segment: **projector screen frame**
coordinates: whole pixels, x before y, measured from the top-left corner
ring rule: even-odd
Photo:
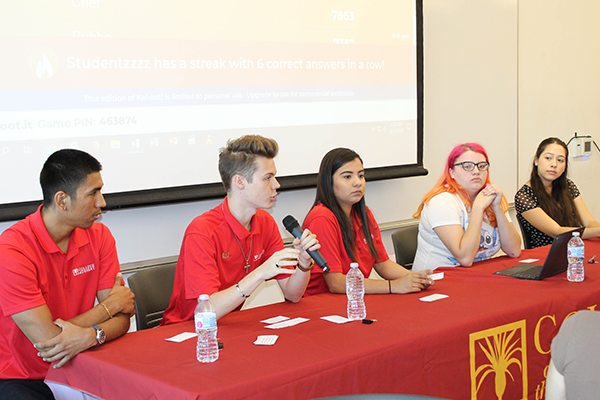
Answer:
[[[104,195],[107,205],[104,210],[113,210],[191,202],[221,198],[226,194],[221,183],[210,183],[184,186],[110,193]],[[427,175],[428,171],[423,164],[424,124],[424,99],[423,46],[423,0],[415,0],[416,25],[415,30],[416,35],[417,115],[417,164],[403,165],[396,165],[374,168],[366,168],[365,173],[367,181],[375,181]],[[0,204],[0,222],[12,221],[21,219],[34,212],[42,202],[41,200]],[[312,188],[316,187],[317,172],[312,174],[296,175],[277,177],[281,185],[279,192]]]

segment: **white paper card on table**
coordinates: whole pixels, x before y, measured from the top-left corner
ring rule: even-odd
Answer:
[[[198,335],[194,332],[185,332],[169,338],[167,338],[164,340],[175,342],[182,342],[191,338],[196,337]]]
[[[281,328],[293,326],[298,324],[310,320],[307,318],[303,318],[299,317],[297,318],[291,319],[281,322],[265,326],[265,328],[274,329],[279,329]]]
[[[444,278],[444,272],[437,272],[439,273],[434,273],[430,275],[428,275],[429,278],[435,281],[435,280],[439,280]]]
[[[419,300],[426,302],[431,302],[449,297],[448,295],[440,294],[436,294],[438,293],[434,294],[420,298]]]
[[[330,316],[325,316],[321,317],[321,319],[335,323],[340,324],[353,321],[353,320],[337,315],[332,315]]]
[[[518,260],[519,263],[531,263],[539,261],[539,259],[526,259],[522,260]]]
[[[289,320],[289,317],[281,316],[276,316],[278,317],[273,317],[265,320],[259,321],[266,324],[272,324],[287,320]]]
[[[274,345],[278,338],[278,335],[259,335],[254,343],[256,345]]]

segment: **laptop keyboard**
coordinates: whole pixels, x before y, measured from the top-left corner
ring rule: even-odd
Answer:
[[[536,279],[539,275],[539,268],[532,268],[515,273],[511,274],[515,277],[525,279]]]

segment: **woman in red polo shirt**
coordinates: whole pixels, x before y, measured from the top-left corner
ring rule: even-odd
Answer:
[[[318,176],[316,199],[304,222],[304,226],[317,235],[321,244],[320,252],[327,261],[331,270],[325,274],[320,268],[313,268],[305,296],[326,292],[337,293],[345,293],[345,274],[350,270],[350,263],[357,262],[365,278],[365,294],[386,293],[408,293],[421,291],[434,283],[426,275],[432,271],[411,272],[389,259],[382,242],[378,225],[364,200],[365,184],[363,161],[356,152],[345,148],[337,148],[327,153],[321,163]],[[373,267],[383,279],[368,279]]]

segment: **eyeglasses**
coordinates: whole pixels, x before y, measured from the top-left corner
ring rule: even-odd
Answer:
[[[453,167],[460,165],[466,171],[473,171],[475,167],[476,165],[478,169],[480,171],[485,171],[489,169],[489,163],[487,162],[482,162],[476,163],[469,161],[464,161],[466,162],[457,163],[453,164]]]

